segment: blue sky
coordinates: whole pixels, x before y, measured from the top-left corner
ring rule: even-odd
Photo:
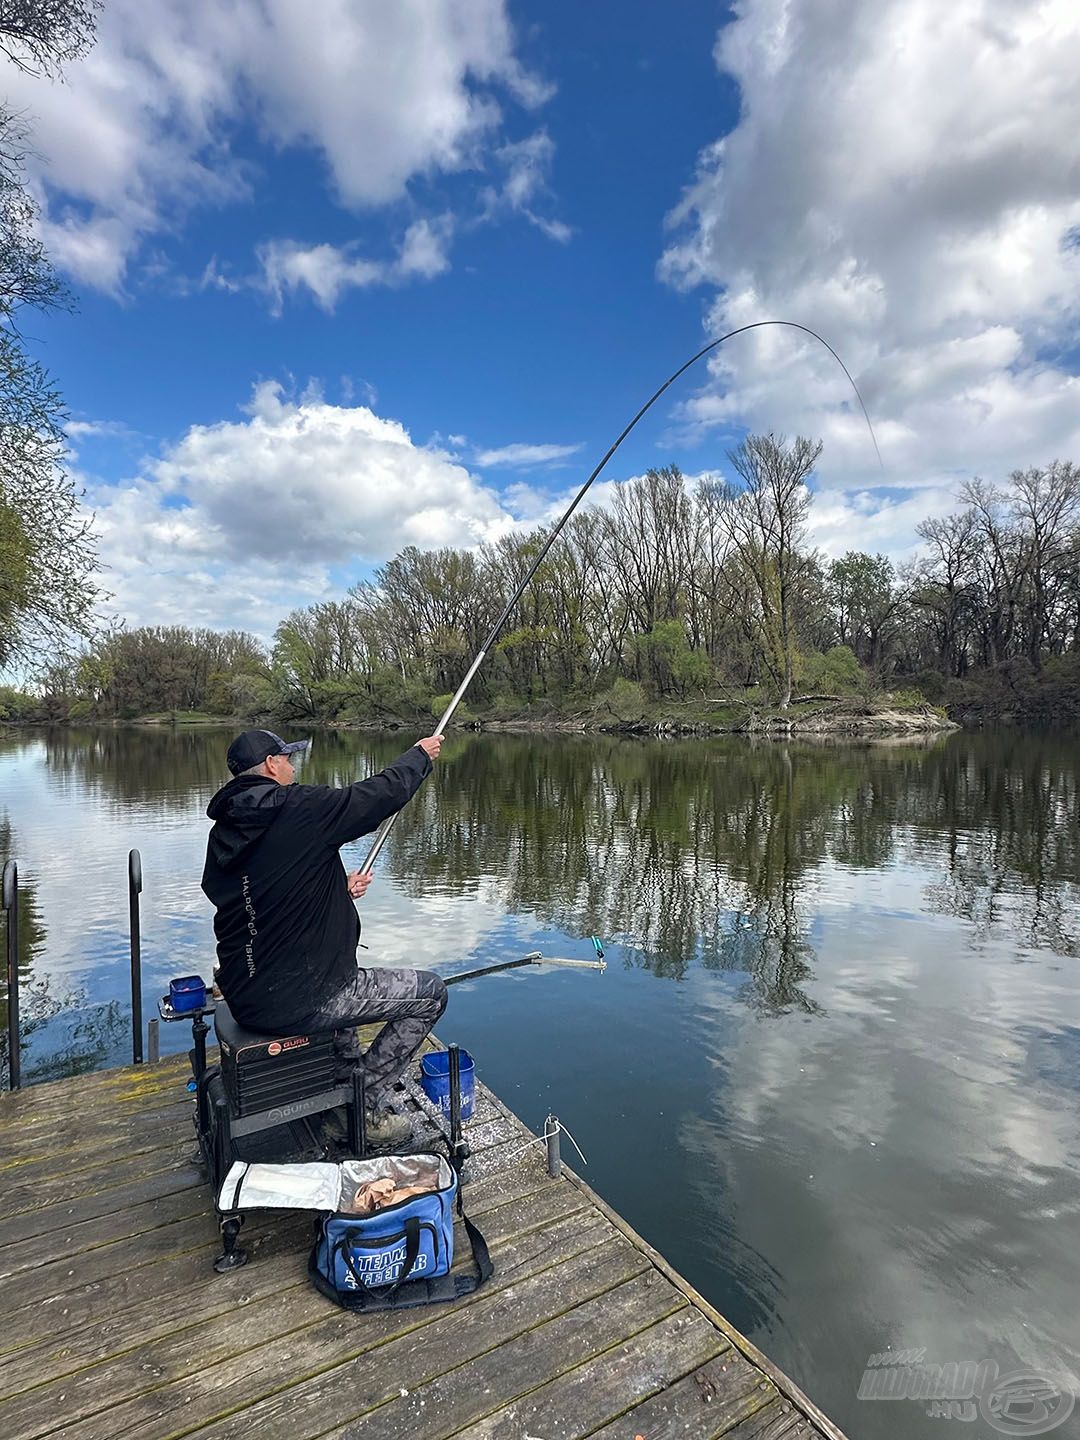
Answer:
[[[551,141],[548,192],[534,202],[540,217],[568,225],[571,239],[561,244],[513,212],[468,231],[468,216],[480,212],[479,192],[505,172],[489,155],[484,171],[416,178],[408,196],[377,210],[345,208],[337,201],[324,158],[309,146],[275,154],[243,119],[228,144],[256,170],[253,195],[222,207],[202,207],[176,232],[155,237],[153,260],[167,265],[166,276],[144,277],[135,263],[120,298],[79,287],[80,316],[47,327],[48,354],[75,412],[85,418],[118,418],[151,437],[177,437],[192,423],[208,424],[236,413],[256,378],[323,382],[328,399],[349,400],[343,377],[377,392],[379,412],[401,419],[418,439],[464,432],[487,447],[525,441],[600,444],[636,407],[640,395],[701,336],[701,305],[655,281],[664,223],[717,120],[726,128],[737,115],[737,93],[718,73],[710,52],[724,7],[711,3],[683,4],[678,27],[657,26],[655,8],[558,2],[536,8],[543,21],[530,23],[525,7],[518,11],[519,55],[539,77],[559,87],[550,102],[530,111],[495,91],[507,117],[495,145],[522,143],[541,130]],[[264,292],[230,294],[211,288],[178,296],[166,280],[198,279],[212,258],[230,276],[252,272],[256,248],[279,236],[310,244],[355,245],[364,256],[385,257],[415,215],[460,215],[463,232],[448,247],[449,272],[432,280],[345,292],[329,314],[306,292],[292,294],[276,316]],[[655,460],[656,431],[636,449],[641,464]]]
[[[673,460],[689,473],[723,466],[726,449],[747,427],[823,436],[812,537],[828,554],[855,547],[910,555],[919,519],[949,508],[965,475],[1001,480],[1017,465],[1080,456],[1076,319],[1080,252],[1066,240],[1080,221],[1079,23],[1072,0],[958,0],[945,11],[928,0],[772,0],[513,4],[498,0],[326,0],[316,8],[279,0],[107,0],[97,48],[58,85],[5,72],[7,93],[34,125],[44,238],[79,298],[77,315],[35,319],[30,331],[72,409],[72,461],[95,512],[116,609],[132,623],[240,624],[266,634],[290,607],[333,595],[405,544],[474,543],[559,507],[654,385],[713,333],[757,318],[786,317],[823,331],[861,383],[882,445],[883,474],[840,374],[826,354],[778,330],[735,342],[642,425],[611,468],[612,480]]]

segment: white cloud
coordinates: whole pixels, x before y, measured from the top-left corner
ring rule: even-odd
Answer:
[[[486,186],[482,192],[483,220],[492,220],[505,213],[520,214],[549,238],[565,244],[571,238],[572,230],[566,223],[538,212],[536,205],[550,201],[550,175],[555,147],[546,131],[541,130],[521,141],[504,144],[496,149],[494,157],[504,172],[501,186]]]
[[[689,431],[736,424],[823,436],[822,486],[848,488],[929,486],[940,500],[972,471],[1000,479],[1010,468],[1080,454],[1080,381],[1056,356],[1074,343],[1080,296],[1080,253],[1067,239],[1080,221],[1080,178],[1075,139],[1080,130],[1080,21],[1074,0],[959,0],[945,7],[932,0],[741,0],[717,41],[716,62],[740,83],[743,110],[734,130],[702,153],[697,177],[672,218],[675,235],[661,262],[661,274],[676,286],[716,286],[707,324],[714,334],[768,316],[796,320],[822,332],[855,374],[874,421],[887,473],[881,478],[859,409],[841,372],[821,348],[779,328],[737,338],[715,355],[708,384],[680,412]],[[915,508],[893,507],[891,517],[910,537]]]
[[[571,444],[537,444],[515,443],[503,447],[481,450],[475,454],[474,463],[483,468],[505,467],[519,469],[557,466],[583,449],[583,443]]]
[[[64,426],[64,431],[67,436],[74,439],[129,436],[134,433],[124,422],[114,421],[71,419]]]
[[[345,407],[327,403],[312,391],[290,400],[275,381],[257,384],[245,419],[192,428],[158,460],[147,463],[140,475],[119,485],[88,485],[109,589],[115,593],[115,607],[131,624],[174,623],[179,614],[190,624],[250,628],[266,636],[289,609],[341,593],[331,574],[333,567],[382,561],[406,546],[470,545],[499,535],[516,523],[495,494],[442,451],[416,446],[401,423],[379,417],[367,406]]]
[[[393,286],[414,278],[432,278],[449,268],[446,250],[452,230],[452,218],[446,215],[435,220],[419,219],[407,228],[398,255],[391,261],[375,261],[355,255],[353,248],[322,244],[307,246],[289,240],[273,240],[257,251],[262,273],[255,281],[271,295],[274,313],[281,313],[286,294],[306,288],[323,309],[332,313],[345,290],[380,285]],[[236,289],[216,273],[209,275],[206,282]]]
[[[337,199],[355,210],[401,201],[416,179],[475,168],[503,138],[501,95],[531,110],[552,92],[521,66],[504,0],[431,0],[387,5],[381,0],[324,0],[315,8],[291,0],[229,0],[217,5],[192,5],[186,0],[111,0],[101,15],[98,43],[87,56],[68,67],[65,84],[50,84],[5,66],[6,98],[31,119],[47,243],[58,262],[84,283],[116,292],[145,236],[176,229],[192,206],[250,195],[261,182],[256,170],[229,149],[241,124],[250,124],[270,146],[313,149],[320,155]],[[399,258],[412,275],[437,273],[436,238],[414,229]]]

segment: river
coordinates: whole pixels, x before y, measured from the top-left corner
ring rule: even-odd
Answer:
[[[454,733],[435,772],[396,827],[361,910],[369,963],[416,964],[449,973],[539,950],[590,959],[592,933],[605,942],[609,970],[518,970],[455,987],[439,1033],[468,1047],[484,1080],[534,1128],[554,1109],[584,1151],[590,1183],[855,1438],[1039,1433],[929,1417],[925,1402],[856,1399],[870,1356],[891,1349],[923,1351],[926,1363],[995,1360],[1002,1371],[1080,1370],[1080,903],[1079,748],[1068,739],[954,734],[916,743],[864,745]],[[209,795],[223,780],[227,733],[133,728],[0,734],[0,858],[17,857],[22,888],[23,1083],[130,1060],[126,861],[130,846],[142,854],[145,1010],[173,975],[211,971],[212,917],[199,888]],[[405,745],[400,736],[319,735],[304,779],[343,784],[385,763]],[[180,1026],[163,1028],[163,1050],[183,1048]],[[366,849],[361,841],[342,852],[353,869]]]

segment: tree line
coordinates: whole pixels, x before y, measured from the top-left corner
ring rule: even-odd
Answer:
[[[517,604],[467,699],[472,713],[490,717],[603,714],[627,721],[658,706],[690,715],[710,706],[769,705],[783,712],[802,700],[889,693],[909,702],[955,700],[967,683],[989,676],[1013,692],[1051,677],[1079,688],[1075,666],[1080,625],[1080,469],[1063,461],[1014,473],[1003,487],[975,479],[963,486],[956,511],[919,526],[924,549],[905,567],[855,549],[829,562],[807,542],[812,476],[822,445],[800,437],[790,443],[771,436],[750,436],[730,456],[735,480],[706,476],[690,481],[672,464],[616,486],[610,505],[585,507],[574,516]],[[269,648],[249,634],[172,626],[117,631],[92,642],[78,658],[54,665],[36,705],[49,718],[118,718],[178,710],[298,721],[392,723],[439,711],[549,533],[542,526],[475,549],[404,550],[340,598],[295,611],[281,621]]]

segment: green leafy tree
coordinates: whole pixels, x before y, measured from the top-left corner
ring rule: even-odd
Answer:
[[[6,104],[0,102],[0,666],[39,661],[65,644],[71,635],[91,635],[94,625],[98,563],[89,519],[81,507],[79,493],[65,468],[64,405],[47,371],[28,353],[20,325],[21,311],[67,308],[70,296],[53,269],[37,232],[37,206],[27,186],[24,161],[31,141],[24,120]],[[56,77],[65,62],[85,52],[93,42],[99,4],[94,0],[0,0],[0,50],[26,73]]]
[[[781,710],[788,708],[792,697],[797,646],[796,623],[800,581],[808,559],[802,549],[809,501],[807,483],[822,450],[822,443],[799,437],[789,446],[782,437],[750,435],[729,457],[744,486],[733,512],[734,543],[753,587],[762,658],[773,683]]]
[[[892,653],[901,611],[902,597],[896,586],[892,565],[884,555],[872,556],[862,552],[850,551],[829,566],[826,583],[826,594],[839,645],[849,648],[862,663],[876,670],[881,668]]]

